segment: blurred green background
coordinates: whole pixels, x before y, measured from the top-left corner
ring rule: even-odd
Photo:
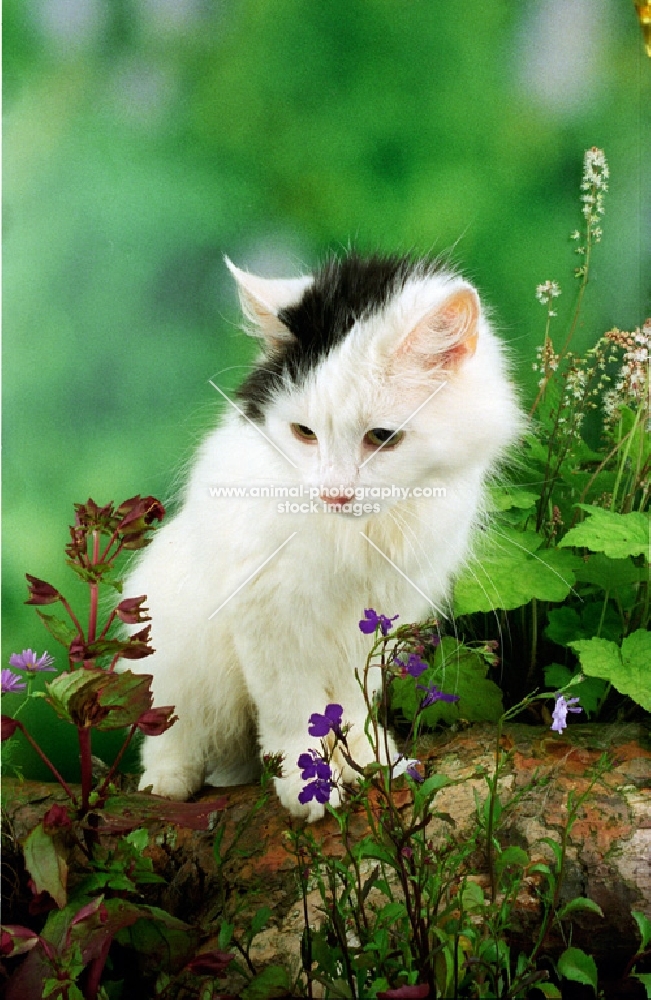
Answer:
[[[4,509],[3,668],[11,652],[29,647],[63,656],[25,601],[25,571],[50,581],[78,602],[86,597],[61,558],[75,500],[119,501],[138,492],[170,498],[192,450],[221,407],[209,377],[227,389],[236,386],[256,347],[239,334],[235,294],[222,261],[225,253],[241,266],[273,277],[297,273],[353,241],[361,250],[454,250],[453,258],[492,304],[497,326],[511,346],[526,399],[533,392],[532,356],[544,330],[545,311],[535,300],[535,285],[552,277],[562,285],[557,331],[571,311],[574,291],[571,231],[579,224],[578,193],[585,147],[603,146],[612,171],[601,244],[595,252],[592,288],[578,342],[584,346],[614,324],[629,329],[647,312],[648,191],[643,185],[642,163],[649,158],[649,69],[632,0],[211,0],[4,0],[5,131],[4,298]],[[58,766],[75,778],[74,741],[42,704],[23,713]],[[47,774],[18,736],[5,758],[29,776]],[[114,739],[95,743],[100,755],[111,755]],[[9,695],[4,710],[14,712],[20,697]]]

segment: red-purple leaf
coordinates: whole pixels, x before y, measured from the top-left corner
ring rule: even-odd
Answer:
[[[211,829],[214,824],[215,814],[228,806],[228,799],[224,796],[195,803],[177,802],[159,796],[139,793],[126,796],[118,795],[110,797],[101,811],[97,810],[103,828],[112,832],[124,832],[142,825],[148,820],[160,820],[176,824],[181,827],[192,830],[203,831]]]
[[[164,706],[166,707],[153,708],[143,713],[137,723],[137,727],[147,736],[155,736],[160,735],[169,729],[177,720],[178,716],[172,714],[174,711],[174,706]]]
[[[151,620],[151,616],[147,615],[148,609],[143,605],[146,600],[146,594],[141,596],[132,598],[125,598],[119,603],[116,609],[117,615],[121,621],[127,624],[135,624]]]
[[[3,925],[0,929],[0,955],[9,957],[25,953],[29,951],[38,943],[39,937],[37,934],[28,928],[20,925]]]
[[[206,951],[199,953],[193,957],[189,963],[185,966],[185,970],[197,976],[223,976],[226,969],[235,956],[233,954],[219,951]]]
[[[54,833],[57,829],[70,828],[72,824],[68,811],[65,807],[55,803],[46,813],[43,819],[44,830],[48,834]]]
[[[34,605],[42,605],[54,603],[61,599],[60,593],[48,583],[26,573],[30,595],[29,599],[24,603]]]
[[[18,728],[20,728],[20,724],[17,720],[5,715],[1,715],[1,741],[5,741],[13,736]]]

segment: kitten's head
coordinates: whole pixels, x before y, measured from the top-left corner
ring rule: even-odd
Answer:
[[[477,293],[471,285],[433,260],[394,256],[361,257],[352,252],[342,260],[331,258],[315,275],[289,279],[264,279],[242,271],[226,260],[235,279],[250,332],[264,339],[264,354],[238,393],[246,414],[299,470],[296,476],[305,485],[331,491],[393,486],[407,488],[435,482],[445,487],[447,478],[475,480],[487,472],[515,437],[520,426],[520,416],[498,341],[492,334]],[[396,491],[381,507],[397,502]]]

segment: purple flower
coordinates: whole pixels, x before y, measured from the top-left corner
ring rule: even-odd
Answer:
[[[10,669],[2,669],[0,673],[1,681],[1,692],[2,694],[20,691],[26,689],[26,683],[21,683],[22,678],[18,675],[14,674]]]
[[[298,799],[301,804],[305,804],[314,798],[319,803],[324,804],[329,801],[332,788],[331,781],[317,778],[306,785],[298,795]]]
[[[417,678],[428,668],[428,664],[424,661],[415,653],[410,654],[406,664],[398,658],[394,658],[394,662],[401,667],[402,676],[408,675]]]
[[[331,777],[331,767],[323,757],[315,750],[313,749],[299,756],[297,763],[302,772],[301,779],[306,780],[315,778],[329,781]]]
[[[34,672],[39,671],[55,671],[56,667],[52,666],[54,660],[46,651],[39,659],[35,652],[30,649],[23,650],[22,654],[13,654],[10,656],[9,663],[14,668],[26,670]]]
[[[414,781],[418,783],[423,783],[424,779],[423,775],[418,771],[415,764],[412,764],[406,768],[405,773]]]
[[[359,621],[359,627],[362,632],[366,634],[374,633],[377,627],[380,627],[382,635],[386,636],[391,629],[392,624],[400,615],[396,615],[392,619],[382,614],[378,615],[373,609],[365,609],[364,614],[364,619]]]
[[[332,773],[330,765],[316,750],[312,749],[299,756],[297,763],[302,772],[301,776],[302,780],[313,779],[303,788],[298,797],[299,802],[305,804],[313,799],[322,804],[329,802],[332,786]]]
[[[567,726],[567,712],[578,713],[583,710],[580,706],[574,707],[579,700],[578,696],[566,700],[563,695],[556,696],[556,702],[552,716],[553,722],[550,729],[561,734]]]
[[[435,685],[427,686],[417,685],[417,688],[425,692],[425,694],[421,703],[421,708],[426,708],[438,701],[442,701],[450,703],[455,702],[459,700],[459,696],[451,694],[444,693]]]
[[[323,715],[315,713],[310,716],[309,721],[308,733],[312,736],[325,737],[331,730],[338,734],[340,733],[343,713],[343,706],[336,704],[328,704]]]

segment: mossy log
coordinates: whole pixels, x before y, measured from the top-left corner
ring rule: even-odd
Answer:
[[[507,726],[501,739],[502,777],[498,786],[503,810],[497,835],[503,846],[514,844],[524,848],[534,861],[551,861],[552,853],[541,837],[559,840],[566,821],[568,792],[580,795],[589,785],[593,769],[604,753],[611,763],[585,801],[570,832],[561,902],[584,895],[600,905],[604,918],[589,912],[578,913],[573,923],[572,943],[592,954],[601,969],[621,972],[639,944],[630,910],[640,910],[651,917],[651,741],[640,725],[573,725],[560,736],[546,729],[517,725]],[[250,957],[257,968],[278,960],[298,969],[303,916],[295,859],[289,853],[286,832],[293,822],[272,793],[265,807],[251,814],[239,842],[239,849],[218,872],[213,853],[214,833],[156,821],[148,852],[167,884],[147,887],[147,899],[189,923],[204,922],[217,915],[225,894],[242,899],[244,917],[264,904],[273,910],[269,925],[254,941]],[[436,809],[452,818],[455,837],[465,838],[476,819],[476,796],[487,797],[486,775],[493,774],[496,752],[494,726],[475,726],[462,731],[422,738],[418,755],[448,777],[467,779],[443,788],[436,799]],[[19,844],[54,802],[66,798],[57,785],[7,780],[4,786],[4,814],[10,843]],[[225,826],[221,848],[225,850],[261,793],[255,785],[217,790],[228,800],[217,821]],[[532,940],[541,921],[536,876],[526,878],[515,911],[516,936],[523,944]],[[337,823],[330,815],[311,827],[327,855],[343,854]],[[10,880],[6,883],[5,922],[21,922],[25,914]],[[351,823],[352,838],[363,838],[368,832],[365,814],[359,810]],[[307,896],[311,924],[319,923],[321,901],[316,889]],[[478,857],[478,880],[487,887],[489,881],[484,858]],[[400,786],[395,787],[398,804],[406,808],[409,792]],[[560,939],[549,941],[552,954],[565,947]],[[215,796],[215,789],[205,789],[199,800]]]

